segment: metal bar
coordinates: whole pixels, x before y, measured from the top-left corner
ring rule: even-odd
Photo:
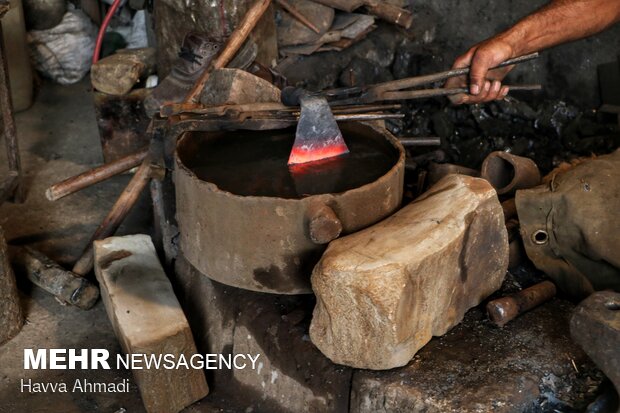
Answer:
[[[405,117],[405,114],[375,114],[369,113],[371,114],[352,114],[338,115],[334,115],[334,118],[338,121],[358,121],[370,120],[393,119],[401,119]]]
[[[15,180],[14,187],[12,184],[12,192],[9,196],[13,195],[17,202],[22,202],[24,198],[23,190],[21,187],[21,164],[14,120],[7,63],[4,47],[2,26],[0,23],[0,110],[2,114],[3,130],[6,145],[9,170],[16,173],[16,177],[10,178]]]
[[[441,137],[398,137],[399,142],[405,147],[420,146],[441,146]]]
[[[455,69],[426,75],[408,78],[387,82],[377,85],[377,87],[381,92],[388,91],[401,90],[442,81],[446,80],[450,78],[469,74],[470,70],[470,66],[465,68]],[[530,54],[507,60],[489,70],[491,70],[526,62],[538,58],[540,55],[536,52]]]
[[[469,74],[470,68],[466,68],[456,69],[425,75],[400,79],[372,85],[357,87],[348,87],[326,90],[324,94],[331,97],[344,96],[353,94],[366,93],[376,95],[380,95],[386,92],[411,88],[446,80],[450,78]],[[503,67],[525,62],[538,58],[539,54],[536,52],[508,60],[493,68],[491,70]]]
[[[363,103],[370,103],[378,101],[385,101],[408,100],[454,95],[463,93],[466,94],[470,91],[466,88],[434,88],[432,89],[421,89],[401,91],[385,92],[379,95],[372,93],[360,96],[332,102],[332,104],[341,105],[351,105]],[[533,85],[507,85],[510,91],[537,91],[542,89],[542,85],[537,84]]]

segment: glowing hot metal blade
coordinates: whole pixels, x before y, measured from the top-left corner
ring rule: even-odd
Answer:
[[[295,141],[288,161],[288,165],[293,165],[317,161],[345,154],[350,152],[344,140],[329,106],[325,98],[308,96],[300,99],[301,109],[300,118],[297,127]]]

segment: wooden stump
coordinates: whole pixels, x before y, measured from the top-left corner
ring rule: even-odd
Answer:
[[[14,275],[9,262],[8,250],[2,229],[0,227],[0,344],[4,343],[15,336],[20,330],[24,322]]]

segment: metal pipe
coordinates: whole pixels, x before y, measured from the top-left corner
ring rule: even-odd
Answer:
[[[398,137],[399,142],[405,147],[422,146],[441,146],[441,137]]]
[[[495,324],[501,327],[521,314],[526,312],[538,306],[554,297],[556,293],[556,287],[551,281],[544,281],[511,295],[494,300],[489,302],[486,307],[489,317]]]

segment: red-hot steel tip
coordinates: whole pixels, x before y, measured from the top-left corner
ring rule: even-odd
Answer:
[[[293,147],[288,160],[288,165],[292,165],[318,161],[329,158],[343,155],[349,152],[349,149],[342,139],[338,142],[318,147],[313,147],[313,145],[302,145]]]

